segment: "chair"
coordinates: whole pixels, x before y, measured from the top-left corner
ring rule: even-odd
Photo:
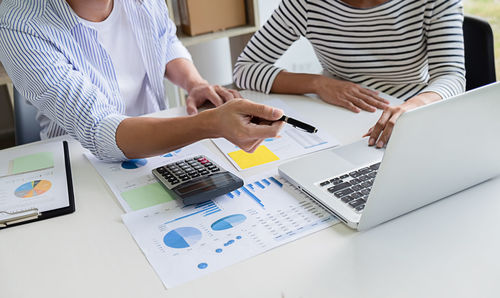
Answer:
[[[464,38],[465,58],[466,80],[466,89],[467,91],[496,81],[494,53],[493,33],[488,21],[472,16],[467,15],[464,17],[463,30]]]
[[[16,145],[20,145],[40,140],[40,133],[41,129],[39,124],[36,119],[36,115],[38,110],[35,107],[28,103],[26,99],[14,88],[14,103],[15,125],[15,137]]]

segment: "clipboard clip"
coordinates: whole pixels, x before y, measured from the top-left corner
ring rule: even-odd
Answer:
[[[2,228],[13,224],[30,220],[38,218],[41,214],[39,212],[38,208],[31,208],[29,209],[19,210],[10,212],[8,211],[0,211],[0,215],[5,214],[9,216],[9,217],[2,219],[0,219],[0,228]]]

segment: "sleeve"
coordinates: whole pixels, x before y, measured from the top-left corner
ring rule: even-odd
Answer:
[[[0,28],[0,58],[18,91],[33,105],[51,120],[55,122],[99,159],[112,161],[127,159],[116,143],[116,131],[122,120],[126,118],[118,111],[116,107],[110,104],[106,96],[92,83],[88,77],[74,68],[62,53],[58,50],[48,41],[33,34],[17,31],[13,29]]]
[[[304,36],[307,29],[307,11],[304,0],[283,0],[279,7],[275,10],[269,19],[259,31],[255,33],[239,57],[235,65],[233,72],[233,79],[239,88],[256,90],[262,92],[269,93],[276,77],[282,69],[275,66],[274,64],[300,36]]]
[[[429,85],[420,92],[434,92],[440,95],[444,99],[465,92],[465,74],[464,47],[462,27],[463,21],[463,9],[461,1],[440,0],[435,2],[433,13],[427,34],[427,43],[429,74]]]

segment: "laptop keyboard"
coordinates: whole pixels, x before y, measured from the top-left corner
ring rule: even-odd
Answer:
[[[364,208],[373,184],[373,182],[380,164],[380,162],[339,176],[319,183],[320,187],[331,193],[333,197],[340,200],[358,212],[362,212]]]

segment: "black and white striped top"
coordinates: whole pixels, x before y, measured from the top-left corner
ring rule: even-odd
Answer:
[[[282,70],[272,64],[302,35],[310,41],[324,70],[335,77],[367,86],[405,100],[419,93],[430,91],[435,92],[445,98],[464,92],[465,88],[464,50],[462,29],[463,9],[461,0],[391,0],[372,8],[363,9],[353,7],[339,0],[283,0],[267,22],[252,38],[240,56],[234,68],[234,81],[238,87],[269,93],[275,77]]]

